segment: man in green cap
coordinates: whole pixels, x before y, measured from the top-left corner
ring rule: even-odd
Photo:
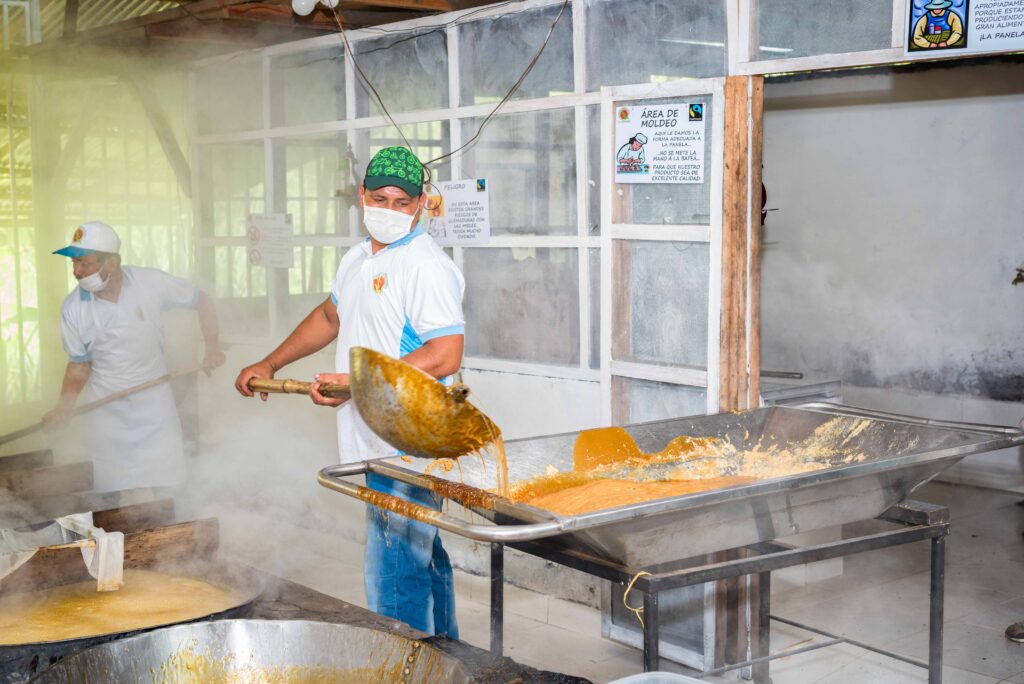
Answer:
[[[268,357],[240,371],[235,386],[242,395],[252,397],[247,383],[253,378],[271,378],[287,364],[317,352],[336,339],[336,374],[318,374],[310,393],[315,404],[336,407],[339,445],[342,463],[392,456],[398,453],[369,429],[351,404],[319,394],[320,383],[348,383],[350,347],[367,347],[404,360],[444,382],[460,368],[464,344],[463,277],[453,262],[418,223],[425,205],[422,164],[411,151],[400,147],[386,147],[375,154],[370,162],[360,192],[364,223],[370,236],[344,254],[330,296],[317,306]],[[451,566],[435,527],[367,506],[368,535],[364,569],[365,588],[370,609],[428,633],[458,638],[454,606],[454,590]],[[440,501],[432,492],[374,474],[367,474],[367,487],[440,510]]]

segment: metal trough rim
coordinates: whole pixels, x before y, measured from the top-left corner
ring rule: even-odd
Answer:
[[[699,508],[736,500],[767,495],[777,491],[837,480],[864,476],[921,463],[961,458],[971,454],[1024,445],[1024,431],[1014,427],[936,420],[837,404],[810,403],[796,406],[763,407],[779,412],[804,411],[914,425],[966,433],[989,435],[995,439],[896,457],[843,465],[810,472],[765,479],[738,486],[643,502],[566,517],[526,505],[509,503],[501,512],[527,518],[526,523],[486,525],[473,523],[344,481],[343,477],[373,472],[391,477],[413,485],[422,485],[434,477],[397,467],[382,459],[325,467],[318,473],[318,483],[327,488],[366,501],[371,499],[394,512],[414,511],[419,519],[439,528],[477,541],[499,543],[531,541],[676,510]],[[629,426],[636,427],[670,421],[653,421]]]

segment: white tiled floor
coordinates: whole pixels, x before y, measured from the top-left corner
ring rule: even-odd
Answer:
[[[944,663],[944,681],[948,684],[991,684],[1013,682],[1024,684],[1024,646],[1008,642],[1002,634],[1007,623],[1024,618],[1024,509],[1014,505],[1018,495],[933,483],[915,494],[915,498],[949,506],[952,514],[952,534],[948,542]],[[845,559],[844,574],[793,591],[777,581],[773,595],[773,613],[923,659],[927,653],[928,543],[920,543]],[[506,587],[505,654],[525,664],[605,682],[641,671],[639,651],[600,638],[600,616],[595,610],[513,587]],[[819,683],[838,684],[925,682],[924,670],[849,646],[843,645],[775,661],[772,666],[773,684]],[[458,613],[462,640],[486,648],[489,639],[488,580],[457,573]],[[347,553],[344,571],[325,576],[324,567],[337,568],[338,558],[324,559],[324,565],[311,564],[305,577],[295,577],[315,588],[363,606],[359,555]],[[810,644],[821,638],[777,623],[772,632],[773,651]],[[663,669],[682,672],[680,667],[663,660]],[[735,675],[707,681],[735,682]]]

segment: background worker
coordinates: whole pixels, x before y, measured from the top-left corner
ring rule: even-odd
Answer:
[[[57,406],[43,418],[54,427],[66,423],[82,391],[90,402],[167,375],[162,312],[171,308],[196,308],[205,345],[203,368],[208,372],[226,361],[219,344],[219,327],[212,300],[187,281],[156,269],[121,265],[119,237],[108,224],[90,221],[76,228],[71,244],[53,253],[69,257],[78,286],[62,301],[61,326],[64,348],[69,357]],[[114,401],[86,415],[85,444],[94,464],[94,490],[102,492],[181,485],[186,475],[180,422],[171,387],[167,382]]]
[[[364,346],[402,359],[441,380],[455,373],[461,367],[464,339],[462,303],[464,280],[456,266],[419,224],[425,203],[422,163],[408,149],[393,146],[379,151],[369,163],[360,193],[363,219],[370,237],[344,254],[330,296],[307,316],[280,346],[260,362],[241,370],[235,386],[245,396],[253,396],[247,385],[251,378],[269,378],[286,365],[320,350],[336,339],[336,374],[319,374],[311,390],[312,401],[320,405],[337,407],[337,426],[341,462],[345,463],[395,455],[397,451],[372,433],[351,403],[323,397],[318,390],[320,383],[348,383],[350,347]],[[369,609],[425,632],[458,638],[455,615],[453,578],[450,561],[435,527],[367,506],[368,536],[364,567],[365,587]],[[441,501],[432,492],[370,473],[366,479],[368,487],[439,510]]]

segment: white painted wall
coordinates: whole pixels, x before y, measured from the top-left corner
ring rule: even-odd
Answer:
[[[1020,182],[1024,143],[1024,64],[990,64],[890,73],[869,71],[766,86],[764,176],[771,211],[766,223],[762,302],[763,367],[803,371],[811,376],[842,378],[846,402],[948,419],[1015,424],[1024,414],[1024,289],[1010,285],[1015,267],[1024,265],[1024,197]],[[1016,452],[973,457],[948,475],[957,481],[1011,488],[1024,487]]]

